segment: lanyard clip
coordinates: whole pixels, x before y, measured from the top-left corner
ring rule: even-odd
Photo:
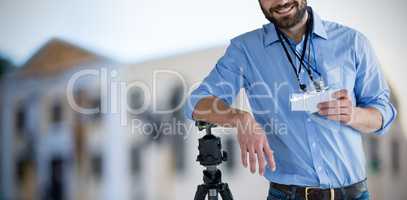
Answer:
[[[307,87],[306,84],[299,84],[300,88],[303,92],[306,92],[307,91]]]
[[[325,86],[324,81],[320,79],[320,80],[313,81],[313,82],[315,89],[317,92],[321,92],[321,91],[326,89]]]

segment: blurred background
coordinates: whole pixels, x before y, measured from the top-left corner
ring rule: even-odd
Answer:
[[[156,1],[140,0],[78,0],[64,1],[42,0],[0,0],[0,199],[51,199],[55,200],[84,199],[130,199],[143,200],[192,199],[197,185],[202,182],[202,168],[196,161],[199,134],[191,122],[186,120],[178,108],[189,91],[189,87],[202,80],[222,55],[231,38],[267,24],[256,0]],[[325,19],[335,21],[352,27],[364,33],[370,40],[382,64],[382,68],[392,89],[392,99],[399,112],[398,118],[388,134],[382,137],[365,137],[365,150],[368,160],[369,186],[373,199],[407,200],[407,134],[404,130],[407,94],[405,61],[407,48],[403,41],[407,28],[405,24],[407,4],[404,0],[382,1],[378,0],[340,1],[310,0],[309,4]],[[229,153],[229,161],[221,166],[224,174],[223,179],[228,182],[236,199],[266,199],[268,184],[265,179],[257,175],[252,175],[240,165],[239,150],[232,130],[218,130],[223,146]],[[72,102],[77,106],[97,112],[84,114],[75,109]],[[248,108],[246,101],[242,99],[236,103]],[[144,109],[140,114],[129,110]],[[172,112],[158,112],[174,108]],[[124,101],[129,108],[122,107]]]

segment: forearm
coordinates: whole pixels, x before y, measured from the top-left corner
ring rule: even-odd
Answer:
[[[219,98],[212,96],[210,97],[206,97],[199,101],[196,106],[192,114],[193,119],[196,120],[203,121],[219,125],[225,127],[235,127],[239,124],[239,120],[244,116],[249,114],[245,111],[240,110],[231,107]]]
[[[381,114],[377,109],[368,107],[367,108],[355,107],[353,111],[353,116],[351,121],[349,124],[351,127],[363,133],[370,133],[374,132],[378,130],[382,127],[382,116]]]

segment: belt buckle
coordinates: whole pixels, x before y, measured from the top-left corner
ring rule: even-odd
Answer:
[[[308,199],[308,194],[310,190],[315,189],[321,189],[317,187],[306,187],[305,190],[305,200],[310,200],[312,199]],[[332,188],[328,189],[330,190],[330,200],[334,200],[335,194],[335,190]]]

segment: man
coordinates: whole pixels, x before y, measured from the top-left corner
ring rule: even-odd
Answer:
[[[255,173],[256,169],[270,181],[269,199],[370,199],[366,184],[365,159],[362,144],[362,134],[384,134],[396,117],[396,110],[389,101],[389,89],[379,68],[379,63],[367,39],[360,33],[352,29],[332,22],[324,21],[308,7],[306,0],[259,0],[264,16],[271,22],[262,28],[242,35],[232,40],[225,54],[199,87],[191,94],[185,109],[186,115],[192,119],[213,123],[223,126],[237,128],[237,137],[240,145],[242,162],[245,167],[249,166],[251,172]],[[291,111],[290,98],[294,93],[321,91],[323,87],[320,83],[336,89],[332,96],[332,100],[319,103],[317,113]],[[230,106],[241,88],[245,88],[253,114]]]

